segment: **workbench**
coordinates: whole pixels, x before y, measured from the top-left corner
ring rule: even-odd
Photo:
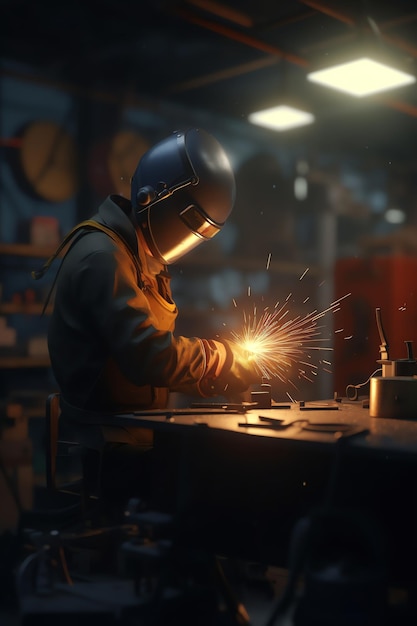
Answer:
[[[414,564],[417,554],[417,420],[370,418],[367,398],[355,400],[339,398],[326,401],[273,404],[268,408],[261,408],[252,403],[222,404],[196,404],[186,408],[172,408],[107,415],[87,416],[81,427],[86,432],[117,426],[121,429],[149,429],[153,431],[151,508],[174,515],[179,541],[213,551],[282,567],[288,567],[290,541],[297,522],[323,508],[359,514],[381,540],[391,576],[395,583],[416,578]]]
[[[257,438],[295,443],[299,446],[328,448],[342,439],[349,439],[349,448],[366,451],[367,454],[380,454],[398,455],[412,459],[417,456],[417,411],[415,420],[370,418],[367,399],[355,401],[344,399],[294,403],[272,403],[271,408],[257,408],[255,403],[218,403],[196,404],[188,408],[170,408],[158,410],[140,411],[115,415],[110,418],[100,418],[100,424],[133,428],[150,428],[156,432],[185,433],[189,434],[201,429],[211,432],[226,432],[242,438]]]
[[[414,560],[417,554],[417,420],[370,418],[366,401],[338,400],[273,405],[263,410],[251,405],[197,405],[184,409],[136,412],[114,416],[110,423],[130,428],[151,428],[154,432],[155,471],[154,480],[155,507],[174,513],[184,537],[213,550],[288,567],[289,542],[295,525],[299,519],[322,507],[335,507],[340,510],[360,512],[380,536],[386,548],[388,565],[393,579],[414,578]]]

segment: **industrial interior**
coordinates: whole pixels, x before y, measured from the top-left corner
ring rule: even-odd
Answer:
[[[99,623],[105,626],[408,626],[417,620],[417,298],[417,5],[410,1],[284,0],[62,0],[58,3],[1,0],[0,155],[0,625],[5,626],[48,626]],[[108,261],[94,266],[95,244],[122,245],[105,226],[58,249],[65,236],[82,223],[87,230],[100,207],[119,207],[149,257],[163,264],[158,286],[170,284],[169,315],[176,316],[175,331],[157,327],[156,342],[166,339],[181,347],[171,360],[168,348],[152,362],[152,350],[137,353],[139,375],[166,390],[165,404],[133,402],[117,410],[107,400],[112,385],[123,396],[117,377],[97,395],[101,406],[83,404],[79,419],[72,422],[62,371],[72,371],[71,398],[77,398],[93,372],[76,359],[104,327],[123,333],[111,316],[119,306],[119,273],[110,296],[101,289]],[[157,245],[157,225],[171,242],[179,231],[168,213],[185,194],[199,194],[217,210],[227,196],[227,219],[215,218],[195,200],[174,215],[196,242],[168,257]],[[175,144],[192,169],[192,177],[170,181],[156,170],[153,188],[146,178],[162,149]],[[206,373],[212,356],[217,372],[205,394],[201,375],[195,396],[182,386],[160,383],[157,370],[175,366],[191,382],[203,351]],[[66,272],[67,261],[85,241],[92,243],[87,265]],[[81,348],[63,335],[63,328],[75,330],[74,310],[85,314]],[[110,329],[91,349],[91,366],[116,342]],[[111,434],[115,431],[144,435],[141,452]],[[211,385],[240,355],[233,384]],[[140,282],[141,259],[129,264],[139,269],[133,297],[146,299],[150,287]],[[181,342],[194,347],[197,362],[185,361]],[[138,388],[134,357],[123,372]],[[139,342],[138,318],[132,317],[132,343]],[[78,284],[65,302],[60,294],[66,285]]]

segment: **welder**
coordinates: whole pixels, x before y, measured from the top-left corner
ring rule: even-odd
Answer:
[[[233,207],[235,195],[235,179],[228,157],[216,138],[202,129],[192,128],[182,132],[175,132],[152,147],[142,157],[131,180],[131,200],[113,194],[103,202],[94,216],[77,225],[66,237],[58,250],[34,277],[40,278],[58,255],[64,255],[55,277],[55,296],[48,334],[49,350],[53,372],[60,391],[62,410],[70,417],[82,422],[84,416],[163,408],[169,405],[170,391],[205,398],[218,396],[227,397],[244,392],[253,383],[260,382],[258,372],[243,350],[226,339],[175,336],[177,308],[172,296],[167,268],[198,245],[213,238],[223,227]],[[104,438],[115,440],[112,432]]]

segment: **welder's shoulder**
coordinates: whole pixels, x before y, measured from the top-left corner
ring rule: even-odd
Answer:
[[[93,256],[99,255],[104,257],[108,256],[112,257],[118,249],[117,243],[110,236],[103,232],[97,231],[87,231],[78,239],[70,249],[68,254],[72,259],[81,261]]]
[[[73,243],[73,244],[66,253],[64,259],[60,272],[63,277],[70,276],[72,280],[81,273],[87,272],[94,274],[96,269],[105,274],[114,274],[117,267],[117,245],[106,233],[92,231],[84,235]]]

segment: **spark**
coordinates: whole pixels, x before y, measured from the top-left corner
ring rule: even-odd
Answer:
[[[300,277],[299,280],[301,281],[307,273],[309,270],[309,268],[307,268]]]
[[[302,365],[307,365],[305,366],[310,367],[316,369],[318,368],[318,366],[314,364],[308,362],[300,361],[301,366]]]
[[[261,313],[255,305],[251,313],[243,312],[243,325],[239,332],[231,331],[233,337],[232,341],[237,344],[247,353],[248,359],[252,359],[260,375],[267,379],[277,378],[284,383],[289,383],[297,388],[291,380],[289,373],[294,366],[298,369],[298,377],[313,383],[312,377],[317,375],[318,366],[311,361],[311,353],[317,351],[333,351],[332,347],[327,345],[330,341],[321,336],[323,326],[319,324],[326,314],[333,313],[340,309],[340,304],[350,293],[339,298],[322,310],[315,309],[304,315],[291,316],[290,301],[292,297],[291,292],[281,306],[278,301],[272,311],[267,306]],[[320,361],[323,371],[330,372],[324,365],[331,366],[330,361]],[[343,332],[342,329],[334,332]]]
[[[266,265],[266,269],[268,270],[270,266],[271,258],[271,253],[269,253],[268,256]]]

